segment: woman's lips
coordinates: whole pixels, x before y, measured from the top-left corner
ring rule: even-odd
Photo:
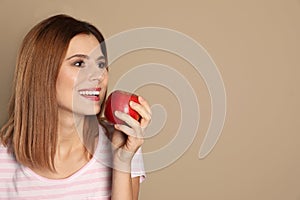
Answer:
[[[100,101],[100,97],[99,96],[101,89],[102,88],[89,88],[87,89],[81,89],[78,91],[80,95],[90,100],[95,101]]]

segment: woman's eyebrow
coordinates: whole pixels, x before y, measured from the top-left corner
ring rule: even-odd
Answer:
[[[84,54],[76,54],[74,55],[73,55],[67,58],[66,60],[69,60],[75,57],[84,58],[85,59],[89,59],[89,56]]]
[[[84,58],[84,59],[88,59],[91,58],[87,55],[83,54],[77,54],[73,55],[67,58],[66,60],[69,60],[75,57]],[[103,56],[100,56],[95,60],[98,61],[106,58],[102,55]]]
[[[98,61],[103,60],[104,59],[105,61],[105,57],[104,56],[100,56],[95,60]]]

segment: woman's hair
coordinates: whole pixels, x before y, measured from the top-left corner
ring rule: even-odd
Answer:
[[[54,158],[56,150],[57,141],[58,119],[58,105],[56,99],[56,80],[71,39],[78,34],[91,34],[95,36],[99,42],[103,55],[107,58],[106,48],[102,34],[92,25],[86,22],[77,20],[67,15],[56,15],[44,20],[32,28],[28,34],[26,35],[20,48],[17,60],[14,81],[14,87],[10,101],[9,110],[9,119],[0,130],[0,142],[10,150],[14,154],[17,161],[25,166],[37,168],[48,169],[54,172]]]

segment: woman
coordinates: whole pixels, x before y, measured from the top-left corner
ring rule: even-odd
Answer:
[[[97,121],[102,110],[106,94],[108,79],[107,59],[106,48],[102,34],[92,25],[65,15],[58,15],[49,18],[39,23],[28,33],[24,39],[18,56],[14,82],[15,86],[10,102],[9,118],[2,128],[0,134],[0,199],[111,199],[118,199],[127,200],[138,199],[139,185],[145,175],[140,148],[143,142],[143,134],[151,119],[151,111],[149,105],[143,98],[139,97],[140,104],[130,103],[131,107],[141,115],[142,119],[138,122],[125,113],[114,113],[117,117],[126,122],[127,125],[118,124],[111,126],[101,120]]]

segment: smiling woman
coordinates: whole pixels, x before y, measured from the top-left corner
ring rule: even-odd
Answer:
[[[108,75],[106,65],[106,60],[100,48],[97,48],[100,44],[94,35],[80,34],[72,38],[70,42],[69,47],[66,53],[66,58],[62,63],[57,79],[56,86],[57,96],[57,101],[60,106],[59,113],[63,112],[64,109],[75,113],[86,115],[95,115],[100,112],[100,100],[102,101],[105,97],[108,80]],[[95,57],[89,56],[92,52]],[[72,112],[69,114],[73,115]]]
[[[14,83],[15,85],[10,103],[9,119],[0,130],[0,199],[18,198],[27,199],[85,199],[90,198],[124,200],[138,199],[139,183],[145,176],[141,151],[144,131],[151,119],[151,111],[147,102],[139,97],[140,104],[131,107],[143,117],[139,123],[126,114],[119,115],[120,119],[130,123],[123,125],[117,124],[112,127],[102,121],[96,116],[101,114],[106,95],[108,80],[108,72],[106,48],[103,36],[93,25],[65,15],[57,15],[44,20],[35,26],[24,38],[17,61]]]

